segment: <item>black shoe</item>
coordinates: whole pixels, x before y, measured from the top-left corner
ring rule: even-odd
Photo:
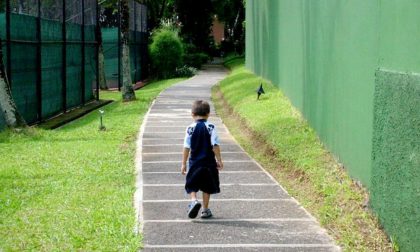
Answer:
[[[190,218],[196,218],[198,214],[201,207],[201,203],[200,203],[196,200],[194,201],[189,205],[188,216]]]

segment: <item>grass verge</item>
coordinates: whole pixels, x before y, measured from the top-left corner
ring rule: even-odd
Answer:
[[[135,216],[132,200],[135,189],[134,163],[135,141],[138,130],[152,100],[164,89],[183,79],[172,79],[152,83],[136,92],[137,101],[125,103],[121,102],[121,94],[117,92],[101,92],[101,99],[112,99],[116,101],[105,107],[104,123],[107,131],[98,131],[99,119],[98,113],[91,113],[82,118],[54,131],[38,129],[30,129],[18,134],[8,131],[0,133],[0,251],[136,251],[141,244],[141,236],[134,234]]]
[[[356,184],[323,146],[315,132],[295,109],[281,91],[265,80],[253,74],[245,69],[243,59],[234,58],[226,62],[226,66],[231,69],[230,75],[213,88],[213,97],[216,109],[234,136],[249,154],[259,162],[313,215],[345,251],[392,251],[392,245],[379,225],[377,220],[367,207],[368,192]],[[262,81],[266,93],[257,101],[256,90]]]

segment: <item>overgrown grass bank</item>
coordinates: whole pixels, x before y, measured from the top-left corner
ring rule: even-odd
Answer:
[[[244,148],[257,160],[306,208],[312,213],[336,240],[339,245],[346,251],[392,251],[392,246],[373,215],[366,208],[367,194],[365,190],[357,186],[323,146],[315,132],[302,117],[300,113],[293,108],[289,100],[283,95],[281,91],[265,80],[253,74],[245,69],[243,59],[233,58],[226,62],[226,66],[231,69],[231,74],[213,89],[213,96],[217,110],[232,133]],[[256,90],[262,81],[266,93],[257,101]]]
[[[141,237],[134,234],[135,216],[133,205],[134,184],[135,180],[134,168],[135,139],[144,115],[153,99],[165,88],[183,79],[174,79],[152,83],[136,92],[137,101],[126,103],[121,103],[121,94],[117,92],[101,92],[101,98],[115,100],[115,102],[103,108],[105,112],[104,121],[107,131],[98,131],[99,121],[98,113],[94,112],[57,130],[49,131],[37,129],[31,129],[19,134],[8,132],[0,132],[0,251],[136,251],[141,244]]]

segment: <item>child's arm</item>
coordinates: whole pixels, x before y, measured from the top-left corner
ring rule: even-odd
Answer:
[[[223,162],[222,162],[220,146],[218,145],[214,145],[213,147],[213,151],[215,154],[216,159],[217,163],[217,166],[218,170],[222,170],[223,168]]]
[[[182,175],[185,175],[187,171],[186,170],[186,163],[188,159],[190,150],[189,148],[184,148],[183,151],[183,155],[182,162],[181,171]]]
[[[187,127],[184,140],[184,144],[182,161],[181,168],[181,174],[184,175],[187,173],[186,164],[187,161],[189,156],[191,143],[191,138],[193,130],[193,128],[191,125]]]
[[[221,156],[221,152],[219,144],[219,137],[217,133],[216,128],[213,124],[211,124],[213,129],[211,132],[211,143],[213,147],[213,151],[215,154],[216,159],[217,163],[217,168],[218,170],[222,170],[223,168],[223,164]]]

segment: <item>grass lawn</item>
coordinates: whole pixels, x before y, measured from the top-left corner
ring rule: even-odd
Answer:
[[[0,133],[0,251],[20,251],[25,250],[42,251],[136,251],[141,245],[141,235],[134,235],[135,215],[133,204],[133,196],[135,189],[134,162],[135,140],[144,115],[153,99],[164,89],[183,79],[173,79],[152,83],[136,92],[137,101],[126,103],[121,103],[121,94],[117,92],[101,92],[101,99],[114,99],[115,102],[103,108],[105,112],[104,121],[107,131],[98,131],[99,117],[96,111],[59,129],[50,131],[38,129],[30,129],[18,134],[9,131]]]
[[[364,189],[356,185],[328,151],[324,147],[318,138],[315,132],[308,124],[281,91],[268,82],[245,69],[243,59],[233,58],[225,62],[232,71],[229,76],[213,89],[213,96],[218,112],[231,132],[244,148],[268,170],[287,190],[293,196],[319,220],[321,224],[345,251],[391,251],[392,247],[385,234],[379,227],[377,220],[370,211],[366,209],[367,193]],[[266,93],[257,101],[256,90],[262,81]]]

